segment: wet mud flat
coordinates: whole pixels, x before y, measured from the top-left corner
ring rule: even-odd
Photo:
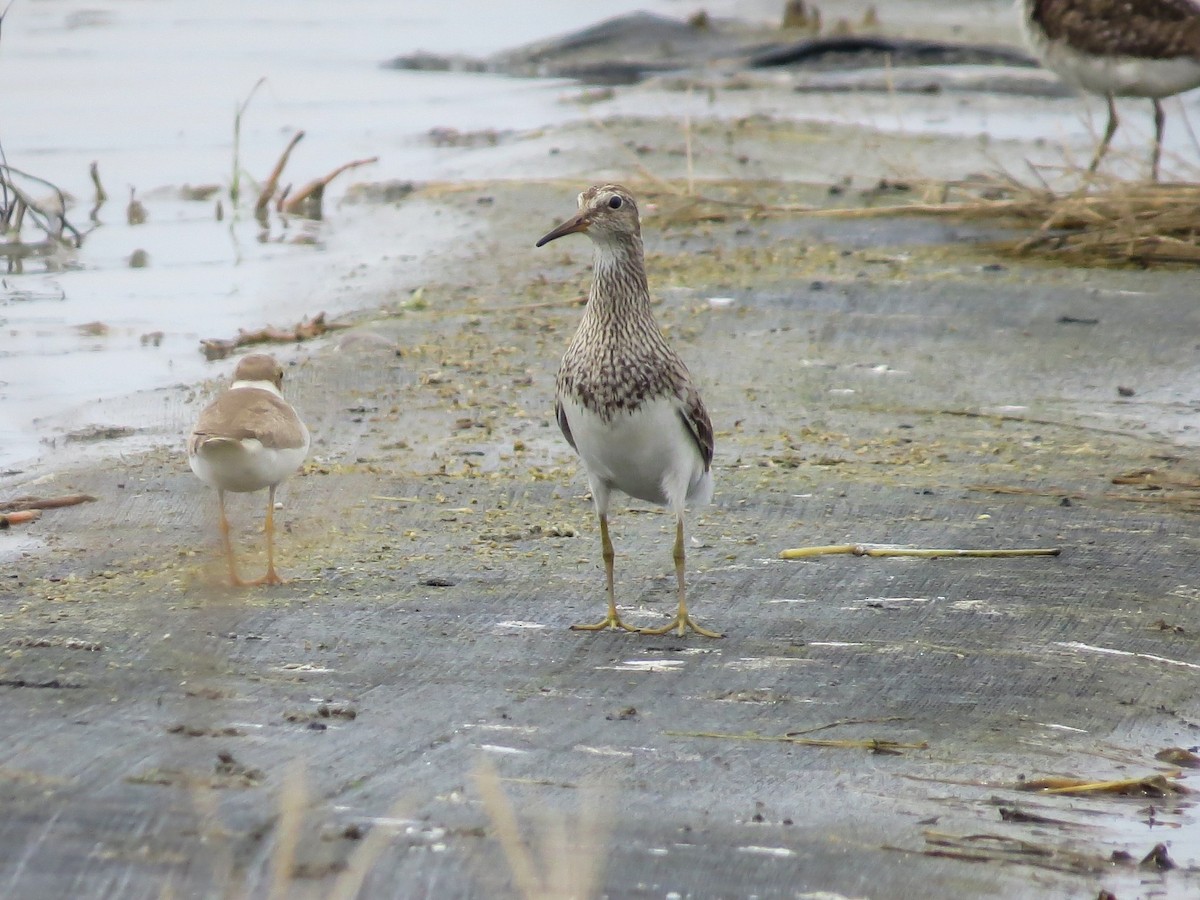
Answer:
[[[1185,896],[1197,889],[1200,833],[1186,778],[1157,752],[1200,742],[1197,676],[1193,337],[1197,318],[1189,272],[1083,271],[995,260],[968,226],[900,218],[864,221],[673,216],[670,196],[645,204],[648,260],[661,323],[700,379],[717,428],[716,498],[689,520],[693,613],[724,640],[569,632],[568,624],[595,618],[604,603],[598,535],[581,470],[552,424],[553,371],[578,317],[590,257],[584,242],[534,252],[531,241],[573,204],[572,182],[424,188],[420,200],[487,222],[485,238],[440,281],[384,298],[351,329],[294,353],[286,388],[314,432],[313,460],[285,491],[279,564],[291,583],[271,590],[223,588],[212,499],[166,434],[184,430],[207,396],[202,389],[167,399],[162,447],[45,474],[30,490],[90,492],[99,502],[57,512],[34,526],[45,544],[4,571],[0,722],[8,749],[0,774],[0,882],[12,897],[261,895],[287,877],[289,895],[327,895],[366,868],[364,897],[487,897],[517,894],[508,827],[476,775],[490,765],[542,872],[573,860],[555,894],[655,897],[934,896]],[[636,505],[614,513],[619,601],[631,621],[654,625],[673,609],[668,516]],[[834,556],[784,562],[783,548],[846,542],[965,548],[1061,547],[1058,558],[905,560]],[[1161,776],[1130,796],[1027,793],[1021,783],[1058,776],[1097,781]],[[260,547],[261,498],[234,504],[241,547]],[[247,573],[264,562],[243,549]]]

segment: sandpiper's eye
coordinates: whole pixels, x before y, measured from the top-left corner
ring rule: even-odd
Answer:
[[[609,201],[608,206],[612,209],[618,209],[622,206],[622,201],[621,197],[617,196],[613,196]]]

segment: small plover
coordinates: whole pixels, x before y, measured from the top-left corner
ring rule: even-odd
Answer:
[[[189,466],[199,478],[217,490],[219,505],[219,528],[232,582],[236,585],[283,583],[274,566],[274,508],[276,487],[296,471],[306,458],[310,444],[309,432],[295,410],[282,396],[283,369],[271,355],[251,354],[238,361],[231,386],[202,411],[188,442]],[[265,524],[268,556],[268,572],[258,581],[246,582],[238,576],[225,507],[225,492],[253,492],[268,488],[268,501]]]

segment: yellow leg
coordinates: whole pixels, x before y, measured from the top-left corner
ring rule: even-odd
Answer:
[[[230,535],[230,528],[226,513],[224,497],[224,491],[218,489],[219,511],[219,529],[228,566],[231,584],[235,586],[242,586],[246,584],[239,576],[236,569],[235,558]]]
[[[1161,155],[1163,134],[1165,122],[1165,115],[1160,99],[1154,99],[1155,136],[1152,154],[1151,169],[1151,182],[1158,182]]]
[[[608,604],[608,612],[606,618],[597,623],[589,624],[576,624],[571,626],[571,630],[598,631],[610,628],[636,632],[638,629],[625,623],[620,617],[616,608],[615,599],[614,574],[614,550],[610,539],[606,514],[600,514],[599,518],[602,544],[602,553],[605,566]]]
[[[264,529],[266,534],[268,561],[267,573],[252,584],[267,584],[276,585],[286,583],[275,571],[273,542],[274,532],[274,519],[273,515],[275,502],[275,484],[269,487],[267,510]]]
[[[651,635],[665,634],[676,628],[680,637],[684,636],[688,628],[703,636],[713,638],[722,638],[722,634],[700,627],[690,616],[687,610],[685,588],[685,558],[683,518],[680,514],[677,518],[676,536],[673,554],[676,572],[679,603],[677,617],[666,625],[658,628],[645,628],[639,629],[641,633]]]
[[[1089,167],[1089,173],[1095,172],[1108,149],[1119,123],[1113,96],[1108,94],[1107,101],[1109,115],[1105,133]]]

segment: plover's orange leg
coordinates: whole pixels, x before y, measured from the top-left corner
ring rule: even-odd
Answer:
[[[251,583],[257,585],[265,584],[276,585],[285,583],[275,570],[273,542],[274,534],[274,513],[276,485],[270,485],[268,493],[268,502],[264,530],[266,534],[268,561],[267,573],[261,578]]]
[[[224,552],[226,556],[231,584],[235,586],[243,586],[248,584],[240,578],[237,572],[235,558],[230,535],[230,528],[226,513],[224,497],[224,491],[219,489],[218,493],[219,507],[219,530],[221,535]]]

